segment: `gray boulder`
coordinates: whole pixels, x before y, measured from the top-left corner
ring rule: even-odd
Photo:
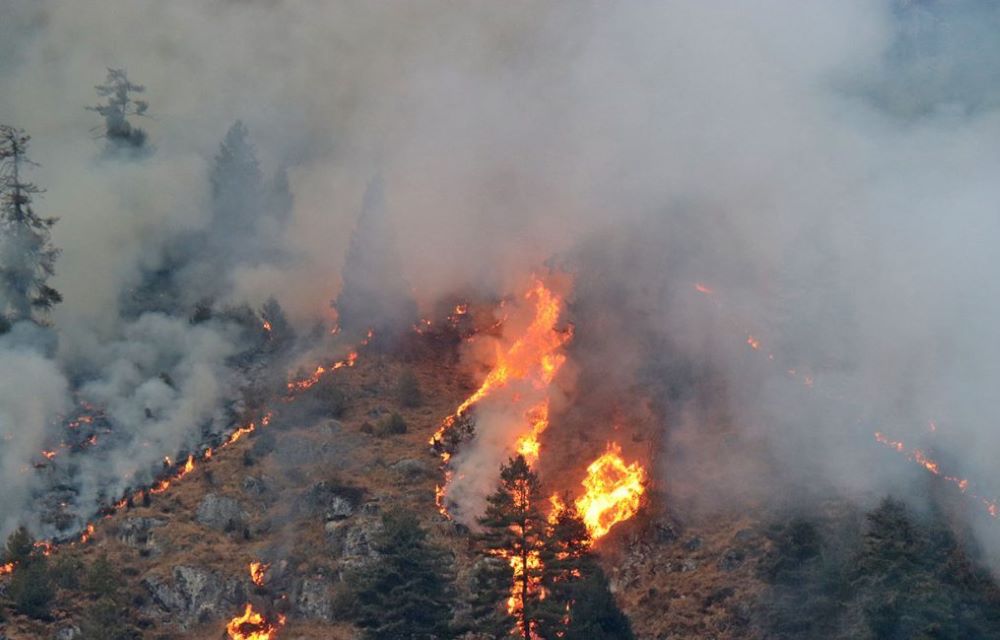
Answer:
[[[136,517],[125,519],[117,528],[117,537],[122,543],[132,548],[142,551],[158,551],[160,546],[156,543],[153,530],[164,525],[165,521],[155,518]]]
[[[154,605],[160,612],[165,614],[183,630],[208,620],[223,619],[240,609],[247,600],[247,596],[243,583],[234,579],[225,579],[213,572],[193,567],[177,566],[172,572],[170,581],[154,577],[143,578],[142,584],[150,594]]]
[[[320,577],[302,579],[296,586],[294,600],[297,613],[301,617],[329,622],[333,622],[333,602],[329,587],[328,581]]]
[[[242,530],[246,525],[249,516],[236,500],[226,497],[220,496],[214,493],[209,493],[204,498],[197,509],[196,518],[198,522],[208,527],[221,531],[235,531]]]

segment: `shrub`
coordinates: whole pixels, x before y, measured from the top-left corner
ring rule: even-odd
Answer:
[[[52,600],[54,596],[54,590],[51,578],[48,571],[47,564],[44,560],[40,559],[18,567],[14,572],[8,590],[15,607],[20,612],[36,619],[48,619]]]
[[[407,430],[407,426],[405,421],[399,413],[394,412],[380,420],[376,432],[378,436],[382,437],[390,435],[406,434]]]
[[[417,377],[412,370],[407,369],[402,374],[397,382],[396,391],[397,400],[401,406],[408,408],[412,408],[420,406],[423,401],[422,394]]]

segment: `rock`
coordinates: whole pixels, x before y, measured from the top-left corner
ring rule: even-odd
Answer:
[[[719,569],[728,572],[737,569],[742,563],[745,557],[744,551],[737,549],[729,549],[723,553],[723,554],[716,564]]]
[[[327,535],[327,540],[334,554],[339,556],[349,564],[357,564],[376,557],[377,553],[373,548],[374,539],[382,529],[382,523],[380,519],[372,518],[358,518],[353,520],[328,522],[325,528]]]
[[[336,520],[342,520],[351,516],[360,502],[363,494],[361,489],[336,485],[326,481],[322,481],[313,485],[300,499],[298,505],[299,509],[315,514],[322,514],[325,521]]]
[[[163,520],[153,518],[133,517],[126,519],[118,526],[117,537],[124,544],[135,549],[149,551],[157,551],[159,547],[155,540],[153,530],[166,524]]]
[[[295,587],[295,606],[298,614],[303,617],[328,622],[333,622],[333,601],[330,593],[328,581],[320,577],[302,579]]]
[[[702,539],[698,537],[694,537],[689,539],[683,543],[683,548],[688,551],[693,551],[699,549],[702,545]]]
[[[199,523],[217,530],[229,532],[243,530],[249,517],[237,501],[227,497],[220,496],[214,493],[208,493],[202,501],[197,510],[196,518]]]
[[[223,579],[218,574],[202,569],[184,566],[178,566],[173,569],[170,582],[154,577],[143,578],[142,584],[151,595],[154,605],[160,612],[169,614],[169,619],[174,622],[183,630],[208,620],[229,618],[234,611],[240,610],[248,597],[241,581],[233,579]]]
[[[242,482],[242,490],[246,493],[258,497],[270,491],[270,483],[268,479],[262,476],[246,476]]]
[[[757,533],[751,529],[745,528],[738,531],[734,534],[734,541],[740,543],[745,543],[757,538]]]
[[[81,635],[81,630],[75,626],[70,626],[58,630],[54,636],[54,640],[73,640]],[[0,639],[4,636],[0,635]]]

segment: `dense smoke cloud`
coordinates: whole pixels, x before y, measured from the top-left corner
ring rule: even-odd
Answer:
[[[219,141],[236,118],[245,121],[268,174],[287,166],[294,206],[287,228],[272,240],[287,259],[234,266],[222,303],[258,305],[274,294],[302,328],[329,315],[367,183],[380,173],[405,275],[421,305],[468,285],[503,295],[553,256],[577,274],[577,317],[583,378],[601,366],[614,389],[640,383],[670,407],[661,466],[669,482],[700,474],[719,483],[701,497],[709,503],[736,487],[760,497],[823,484],[854,495],[876,495],[922,477],[872,441],[876,429],[934,451],[987,495],[1000,495],[1000,477],[990,457],[1000,440],[992,415],[992,395],[1000,380],[995,249],[1000,176],[996,26],[1000,13],[988,2],[668,3],[493,3],[121,2],[70,3],[6,0],[0,9],[0,119],[34,134],[35,180],[49,191],[36,207],[63,219],[52,231],[63,251],[55,284],[66,298],[53,317],[60,336],[57,360],[37,367],[57,379],[67,370],[131,416],[130,398],[149,393],[171,423],[205,421],[225,395],[223,379],[212,398],[190,398],[182,391],[148,382],[122,386],[114,362],[135,363],[121,341],[161,339],[121,315],[121,297],[166,260],[179,238],[209,227],[211,191],[208,174]],[[100,160],[93,114],[83,110],[107,66],[121,66],[147,88],[154,155],[135,164]],[[183,376],[221,375],[218,363],[233,348],[224,326],[191,338],[164,325]],[[711,422],[732,425],[739,450],[697,454]],[[202,363],[187,359],[202,339],[211,344]],[[24,458],[5,448],[3,477]],[[606,331],[601,340],[586,340],[588,321]],[[985,522],[984,541],[1000,546],[1000,536]],[[184,444],[174,435],[156,438],[167,447]],[[760,341],[759,352],[747,348],[748,334]]]

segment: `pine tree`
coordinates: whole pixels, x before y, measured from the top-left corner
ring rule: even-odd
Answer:
[[[108,141],[107,151],[113,152],[126,150],[133,153],[147,150],[146,145],[147,136],[146,131],[129,123],[129,117],[145,115],[149,103],[140,99],[134,99],[131,95],[144,92],[146,87],[131,82],[124,69],[108,68],[105,84],[96,86],[97,95],[108,100],[103,104],[85,107],[87,110],[94,111],[103,117],[105,122],[103,136]]]
[[[10,562],[15,564],[8,588],[8,594],[16,609],[23,614],[40,619],[48,619],[50,606],[54,594],[54,586],[48,567],[47,557],[36,550],[33,539],[28,529],[22,526],[13,532],[8,538],[3,559],[4,563]]]
[[[62,299],[60,293],[47,284],[54,271],[55,262],[60,252],[50,244],[50,229],[58,219],[38,217],[32,206],[32,197],[43,191],[36,185],[24,180],[22,173],[25,166],[33,164],[27,155],[30,138],[24,131],[0,124],[0,306],[0,312],[6,325],[19,321],[32,321],[38,324],[45,324],[45,314]]]
[[[2,558],[4,564],[9,563],[13,563],[18,565],[23,564],[29,560],[33,553],[34,549],[32,535],[26,527],[21,526],[10,534],[7,540],[4,554]]]
[[[543,603],[545,610],[541,618],[541,636],[545,638],[561,638],[565,640],[632,640],[634,636],[628,619],[615,602],[606,576],[598,564],[592,550],[592,540],[584,522],[573,507],[559,509],[550,519],[551,523],[546,542],[549,548],[549,559],[545,579],[547,597]],[[564,498],[561,503],[570,504],[568,498]]]
[[[538,626],[549,613],[549,608],[543,604],[544,586],[549,580],[546,570],[552,558],[547,540],[547,522],[541,511],[543,500],[540,481],[523,456],[519,455],[501,467],[500,483],[496,491],[487,498],[487,509],[478,521],[484,530],[479,539],[481,552],[488,556],[504,558],[509,566],[506,581],[486,580],[479,586],[486,590],[476,595],[480,602],[494,602],[496,607],[506,606],[513,617],[499,615],[496,611],[481,622],[487,631],[499,636],[506,636],[514,626],[519,637],[529,640],[537,637]]]
[[[343,271],[343,287],[335,303],[341,328],[347,336],[361,337],[370,329],[374,329],[376,341],[392,340],[416,322],[416,306],[410,294],[410,289],[404,278],[386,205],[384,185],[381,176],[376,176],[370,183],[365,193],[357,226],[351,240]]]
[[[262,210],[264,190],[263,177],[255,148],[250,139],[249,131],[242,121],[237,120],[228,130],[221,144],[210,175],[213,200],[213,229],[224,234],[250,235],[255,230],[258,218]]]
[[[269,350],[279,350],[295,341],[295,333],[282,308],[274,297],[270,297],[261,308],[260,314],[268,344]]]
[[[405,511],[392,511],[383,515],[383,528],[374,541],[373,549],[377,554],[376,558],[355,572],[350,579],[356,619],[367,640],[442,640],[453,636],[450,625],[452,614],[451,576],[444,568],[448,563],[445,553],[428,542],[426,532],[421,527],[415,515]]]

